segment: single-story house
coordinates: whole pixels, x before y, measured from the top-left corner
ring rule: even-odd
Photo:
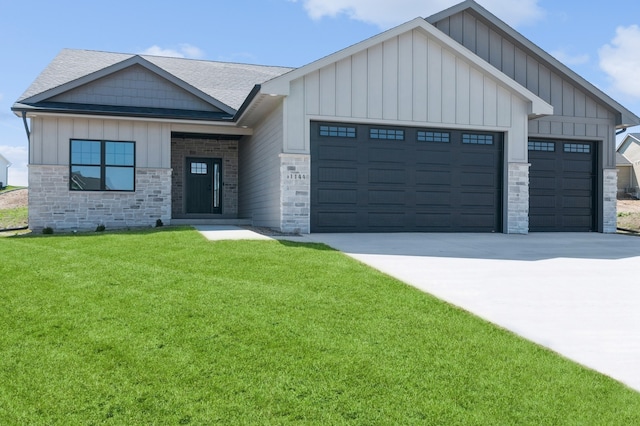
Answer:
[[[8,178],[8,169],[11,165],[11,164],[1,153],[0,156],[0,189],[1,189],[7,186]]]
[[[12,110],[23,119],[29,136],[29,227],[70,229],[152,225],[160,218],[165,224],[204,220],[248,220],[251,224],[292,232],[484,232],[525,233],[532,231],[616,231],[616,131],[640,124],[640,118],[569,69],[474,1],[468,0],[428,18],[415,19],[297,69],[79,50],[63,50],[15,103]]]
[[[627,134],[620,145],[617,150],[618,187],[618,192],[619,196],[630,196],[640,198],[640,133]]]

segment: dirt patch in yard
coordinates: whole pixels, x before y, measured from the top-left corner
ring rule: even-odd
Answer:
[[[4,192],[0,194],[0,209],[9,209],[21,207],[27,207],[28,203],[28,189],[19,189],[16,190]]]
[[[640,200],[618,200],[617,205],[618,214],[617,223],[618,228],[621,228],[638,232],[640,232]]]

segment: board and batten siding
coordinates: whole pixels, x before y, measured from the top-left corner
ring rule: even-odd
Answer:
[[[309,121],[315,119],[379,123],[393,125],[450,128],[464,128],[508,132],[508,161],[526,161],[526,146],[528,102],[491,76],[422,31],[412,30],[310,73],[291,82],[290,92],[285,101],[285,152],[298,153],[309,153]]]
[[[616,113],[582,87],[552,69],[550,65],[522,47],[517,45],[514,40],[505,37],[471,14],[464,11],[435,23],[436,27],[455,40],[554,107],[554,115],[532,120],[529,126],[529,135],[533,137],[604,141],[603,166],[607,168],[615,168],[615,135]]]
[[[282,145],[283,133],[282,129],[283,117],[283,108],[281,104],[253,129],[253,135],[242,138],[239,143],[239,217],[252,219],[253,225],[277,228],[281,226],[280,160],[279,156],[282,151]]]
[[[117,72],[49,99],[53,102],[64,102],[84,104],[125,106],[208,111],[220,111],[210,104],[152,72],[139,65],[135,65]]]
[[[136,145],[136,167],[147,168],[170,168],[170,124],[153,122],[99,119],[71,118],[50,116],[39,116],[32,118],[31,125],[30,164],[41,165],[69,165],[70,153],[70,139],[77,139],[125,141],[134,141]]]

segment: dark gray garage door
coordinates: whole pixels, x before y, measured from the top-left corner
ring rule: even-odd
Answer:
[[[529,142],[530,180],[530,231],[566,231],[586,232],[595,230],[596,158],[595,143],[587,142],[532,140]]]
[[[498,133],[473,132],[344,124],[314,122],[311,126],[311,232],[501,232],[502,166],[502,135]]]

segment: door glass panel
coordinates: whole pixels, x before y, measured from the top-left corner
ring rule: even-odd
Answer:
[[[191,173],[194,174],[201,174],[206,175],[208,171],[207,170],[207,163],[197,162],[191,162]]]
[[[219,208],[220,206],[220,168],[218,163],[214,163],[213,168],[214,166],[214,186],[213,207],[215,208]]]

